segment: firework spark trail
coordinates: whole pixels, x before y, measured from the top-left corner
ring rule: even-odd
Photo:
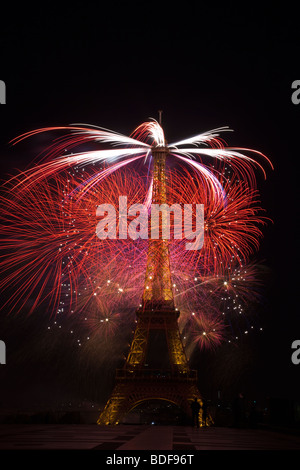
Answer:
[[[188,344],[188,353],[190,356],[195,346],[201,350],[206,349],[213,349],[219,346],[223,341],[226,328],[224,321],[217,316],[208,314],[201,312],[200,314],[193,316],[187,324],[186,327],[187,332],[186,333],[187,337],[186,340]]]
[[[230,267],[221,275],[193,278],[191,273],[182,273],[175,269],[173,277],[176,281],[176,304],[180,310],[179,325],[186,348],[186,352],[190,357],[196,349],[214,349],[226,340],[230,342],[239,340],[244,335],[253,330],[260,333],[263,329],[257,324],[257,319],[251,311],[251,306],[256,311],[262,300],[262,290],[265,267],[255,263],[251,263],[242,267]]]
[[[45,157],[46,161],[26,171],[26,176],[22,182],[25,188],[41,179],[48,178],[56,173],[74,166],[105,162],[111,163],[124,158],[130,163],[130,156],[138,154],[140,159],[146,160],[151,153],[151,145],[155,146],[165,146],[165,140],[163,129],[155,120],[140,125],[132,134],[133,137],[127,137],[121,134],[99,128],[78,127],[74,126],[66,127],[53,127],[40,129],[26,133],[12,141],[13,145],[38,133],[57,130],[67,130],[76,135],[63,137],[47,151]],[[168,146],[171,155],[184,161],[189,165],[193,165],[209,184],[211,192],[211,197],[224,197],[223,191],[209,167],[201,162],[193,162],[192,157],[201,155],[211,157],[216,160],[229,162],[232,168],[241,178],[249,180],[251,185],[255,185],[255,177],[253,166],[257,165],[265,172],[261,164],[247,155],[247,152],[254,152],[262,157],[272,166],[270,161],[262,153],[245,148],[246,153],[242,153],[239,148],[231,149],[223,147],[217,131],[228,130],[220,127],[219,129],[201,134],[190,140],[193,144],[208,143],[212,146],[218,148],[202,149],[197,147],[183,148],[178,147],[184,141]],[[114,145],[127,145],[126,148],[80,152],[65,156],[61,156],[67,144],[72,148],[85,142],[108,143],[114,143]],[[150,139],[150,145],[144,142]]]
[[[200,175],[195,172],[188,172],[184,168],[181,172],[173,170],[168,179],[168,195],[170,204],[178,202],[182,204],[204,204],[204,246],[200,251],[194,250],[185,250],[179,245],[183,242],[171,246],[171,251],[179,248],[180,257],[191,266],[195,266],[196,270],[201,266],[201,273],[221,273],[225,267],[231,264],[233,260],[241,265],[249,260],[249,257],[259,249],[259,242],[263,235],[260,227],[267,223],[268,219],[262,215],[263,211],[260,206],[259,196],[257,190],[249,188],[246,184],[234,178],[222,180],[222,185],[226,194],[226,204],[224,201],[211,199],[210,194],[203,185]]]
[[[132,263],[137,257],[137,249],[126,245],[126,241],[116,240],[114,244],[107,240],[99,240],[95,233],[96,222],[95,209],[100,202],[109,202],[117,206],[118,194],[126,194],[130,204],[139,201],[144,195],[144,187],[142,178],[136,179],[133,175],[119,172],[114,178],[107,179],[93,194],[90,190],[88,199],[69,197],[73,188],[80,180],[79,175],[75,182],[68,173],[48,182],[29,187],[24,200],[24,194],[14,194],[13,188],[0,197],[1,217],[1,244],[2,252],[0,260],[2,275],[0,287],[4,289],[11,286],[20,285],[8,302],[15,307],[19,303],[20,310],[31,297],[36,297],[33,309],[42,299],[55,297],[53,309],[57,308],[62,290],[62,284],[66,284],[70,291],[70,304],[77,301],[78,283],[91,283],[90,279],[96,277],[94,273],[116,263],[121,273],[127,261],[132,258]],[[51,292],[46,293],[52,282]]]
[[[38,197],[34,192],[28,191],[26,199],[18,200],[10,193],[1,195],[0,203],[2,208],[1,221],[2,225],[1,234],[1,265],[2,277],[0,285],[1,289],[13,287],[14,292],[9,300],[20,310],[26,303],[31,296],[35,298],[32,311],[40,301],[43,290],[50,281],[57,285],[57,281],[61,275],[61,267],[58,246],[65,236],[65,227],[62,219],[58,217],[50,203],[50,186],[46,185]],[[59,288],[52,291],[52,300],[54,304],[60,293]],[[26,224],[26,219],[29,215],[30,223]],[[40,292],[37,292],[36,286],[40,286]],[[24,240],[24,246],[19,244]]]
[[[106,330],[113,333],[114,327],[122,323],[121,306],[129,311],[137,306],[143,289],[148,243],[144,240],[98,240],[95,233],[96,222],[95,209],[100,203],[108,203],[118,207],[118,195],[127,195],[129,204],[151,202],[153,180],[147,174],[143,177],[132,169],[132,163],[151,161],[151,146],[166,146],[163,129],[154,121],[140,125],[130,137],[97,127],[79,126],[43,128],[25,134],[14,140],[14,144],[42,132],[67,130],[72,132],[59,138],[47,149],[36,165],[8,181],[0,201],[2,212],[0,217],[2,250],[0,264],[3,274],[0,287],[6,289],[17,286],[5,305],[17,311],[21,310],[28,302],[32,302],[31,312],[46,300],[53,312],[72,312],[79,315],[89,309],[95,325],[109,318]],[[179,306],[183,306],[181,321],[183,329],[188,324],[194,340],[201,348],[219,344],[225,322],[220,313],[220,279],[229,279],[227,266],[233,271],[244,266],[258,247],[262,233],[259,226],[267,221],[261,216],[252,165],[259,164],[236,149],[226,149],[218,134],[229,128],[220,128],[176,143],[169,146],[170,156],[189,166],[182,172],[171,171],[166,180],[170,203],[205,204],[205,242],[201,253],[185,250],[183,240],[171,240],[170,249],[174,294]],[[101,145],[108,144],[121,148],[65,153],[91,142]],[[200,155],[213,158],[217,161],[212,169],[202,161],[195,161]],[[242,305],[249,301],[246,288],[238,286],[236,292],[243,291]],[[207,324],[205,338],[196,335],[205,323],[205,311]],[[225,175],[224,168],[229,161],[230,175]],[[195,276],[202,280],[194,285]],[[188,317],[194,312],[192,324]],[[200,145],[212,147],[200,149]],[[188,143],[195,147],[187,148]]]

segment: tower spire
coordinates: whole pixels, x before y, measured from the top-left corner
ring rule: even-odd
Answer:
[[[161,110],[158,111],[159,115],[159,124],[162,125],[162,115],[163,111]]]

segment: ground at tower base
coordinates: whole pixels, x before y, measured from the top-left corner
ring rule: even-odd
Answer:
[[[101,426],[96,424],[99,410],[95,403],[72,403],[72,407],[55,411],[15,411],[1,408],[0,413],[0,450],[41,450],[54,449],[120,451],[132,450],[185,451],[214,450],[300,450],[300,409],[298,401],[271,399],[258,406],[256,416],[250,413],[251,409],[247,409],[246,420],[237,423],[233,407],[226,402],[213,403],[209,401],[209,411],[215,423],[211,426],[197,428],[191,421],[183,424],[173,419],[180,416],[176,407],[157,401],[152,401],[133,411],[122,424]]]
[[[115,451],[139,450],[176,451],[225,450],[295,450],[300,449],[300,434],[288,433],[284,430],[237,428],[216,427],[212,426],[206,428],[202,427],[198,429],[190,426],[125,425],[111,426],[105,426],[77,424],[0,424],[0,450],[53,450],[57,449],[64,450],[92,450]]]

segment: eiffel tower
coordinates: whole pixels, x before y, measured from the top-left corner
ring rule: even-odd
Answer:
[[[197,376],[196,371],[190,369],[187,361],[178,326],[179,311],[175,308],[172,288],[169,252],[169,241],[161,237],[157,239],[149,239],[144,290],[141,304],[136,313],[137,323],[129,353],[123,368],[116,371],[115,386],[109,399],[97,422],[98,425],[119,424],[131,410],[142,403],[149,400],[163,400],[178,406],[187,417],[191,414],[191,403],[196,397],[202,406],[202,400],[197,385]],[[167,204],[166,183],[166,160],[168,148],[160,146],[152,146],[153,163],[153,181],[152,204]],[[166,214],[162,208],[159,230],[161,236],[166,220]],[[201,410],[198,421],[202,424]]]

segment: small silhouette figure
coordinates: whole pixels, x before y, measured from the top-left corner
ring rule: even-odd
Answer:
[[[202,418],[203,424],[206,428],[207,424],[207,404],[206,400],[203,399],[202,406]]]
[[[196,397],[192,403],[191,402],[192,418],[193,426],[196,426],[198,429],[199,427],[199,417],[200,405]]]
[[[245,420],[245,408],[244,397],[242,393],[239,393],[236,397],[233,404],[234,427],[240,428],[244,426]]]

